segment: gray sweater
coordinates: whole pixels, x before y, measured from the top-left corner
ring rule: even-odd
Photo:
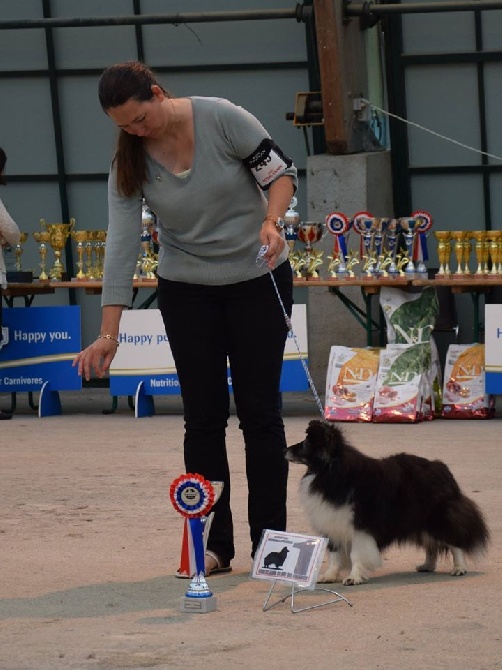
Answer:
[[[267,267],[258,267],[255,261],[260,247],[259,234],[268,203],[251,170],[243,161],[251,156],[269,134],[252,114],[224,99],[192,97],[195,139],[193,163],[189,175],[184,177],[173,175],[147,154],[148,182],[143,185],[143,192],[131,197],[120,196],[117,191],[115,170],[112,165],[108,186],[109,216],[103,284],[102,305],[116,304],[130,306],[132,296],[132,281],[140,246],[142,196],[158,218],[160,254],[157,273],[162,278],[190,283],[221,285],[253,279],[267,272]],[[270,180],[285,174],[291,176],[297,188],[297,172],[295,167],[282,165],[279,158],[277,172]],[[288,258],[287,245],[276,265]]]

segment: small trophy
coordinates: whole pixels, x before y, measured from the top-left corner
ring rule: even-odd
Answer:
[[[471,236],[475,241],[475,252],[477,267],[475,274],[477,277],[481,277],[485,274],[484,265],[484,254],[486,239],[486,231],[472,231]]]
[[[438,242],[438,247],[437,251],[439,263],[439,269],[435,276],[450,276],[450,265],[451,249],[450,242],[453,234],[449,231],[435,231],[434,234]]]
[[[400,219],[401,228],[405,243],[407,252],[407,263],[404,269],[406,276],[414,278],[415,273],[415,267],[413,259],[413,253],[415,241],[417,220],[413,217],[404,217]]]
[[[219,482],[213,483],[204,479],[201,475],[188,473],[179,477],[173,481],[170,487],[170,499],[174,507],[185,519],[180,569],[180,573],[192,578],[185,596],[181,598],[180,611],[188,613],[206,613],[216,610],[217,602],[216,598],[212,593],[205,578],[205,548],[212,516],[210,512],[221,492],[223,485]]]
[[[320,279],[317,269],[322,263],[322,259],[323,251],[318,251],[313,249],[312,244],[321,240],[324,235],[324,224],[317,222],[305,222],[298,225],[298,239],[305,244],[305,248],[301,255],[302,259],[301,268],[301,275],[310,280]]]
[[[350,222],[347,216],[340,212],[332,212],[326,216],[325,223],[327,229],[334,237],[334,244],[329,269],[331,277],[347,278],[347,262],[348,256],[347,243],[350,230]]]
[[[77,258],[78,256],[77,265],[78,271],[76,275],[76,280],[86,280],[86,275],[83,269],[84,267],[84,263],[83,258],[85,250],[85,244],[89,235],[88,231],[82,230],[72,231],[71,236],[76,241],[77,245]]]
[[[489,256],[491,263],[491,268],[488,274],[489,277],[494,277],[500,275],[500,264],[501,258],[500,249],[501,231],[487,231],[487,238],[489,245]]]
[[[397,249],[397,239],[400,232],[400,225],[397,219],[390,219],[387,225],[386,232],[387,250],[388,248],[387,254],[390,259],[387,272],[389,276],[396,277],[398,274],[396,255]]]
[[[39,274],[39,280],[44,282],[49,281],[49,277],[46,271],[46,264],[47,246],[50,242],[50,234],[46,231],[34,231],[33,235],[36,241],[39,245],[40,265],[41,271]]]
[[[300,223],[300,215],[295,210],[297,202],[297,198],[293,197],[287,210],[283,218],[285,226],[284,229],[286,241],[289,247],[290,260],[293,270],[294,268],[295,261],[292,256],[296,240],[298,239],[298,227]]]
[[[353,216],[352,224],[354,229],[361,237],[360,253],[361,259],[364,259],[363,270],[363,277],[372,279],[375,275],[375,268],[377,260],[373,246],[377,220],[369,212],[359,212]]]
[[[16,261],[15,266],[17,271],[20,272],[21,270],[21,258],[23,251],[22,245],[25,243],[28,238],[28,233],[24,232],[21,232],[19,242],[15,246],[15,255]]]

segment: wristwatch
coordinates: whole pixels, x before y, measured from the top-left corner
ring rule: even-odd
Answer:
[[[283,219],[279,217],[270,216],[266,216],[264,219],[264,223],[266,221],[273,221],[276,228],[278,232],[282,232],[284,230],[285,224]]]

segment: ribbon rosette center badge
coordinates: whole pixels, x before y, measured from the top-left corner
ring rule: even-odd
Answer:
[[[211,509],[215,501],[215,491],[210,481],[204,479],[201,475],[188,473],[179,477],[172,482],[170,489],[170,499],[175,509],[182,515],[187,518],[195,518],[206,516]]]

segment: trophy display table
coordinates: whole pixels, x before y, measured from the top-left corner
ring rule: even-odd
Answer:
[[[6,289],[0,289],[6,303],[10,307],[14,307],[14,298],[23,298],[26,307],[30,307],[35,297],[35,296],[43,294],[54,294],[56,289],[47,282],[36,282],[24,283],[9,283]]]
[[[344,305],[366,330],[367,345],[371,346],[373,328],[380,330],[380,340],[384,335],[382,323],[376,323],[372,317],[372,301],[374,296],[379,294],[381,287],[388,286],[404,289],[412,287],[416,288],[429,286],[442,287],[450,287],[454,294],[469,293],[473,301],[474,331],[474,341],[478,341],[480,328],[480,315],[479,302],[481,295],[488,293],[491,288],[502,285],[502,275],[438,275],[431,279],[417,279],[405,277],[357,277],[342,279],[334,278],[294,278],[294,286],[300,288],[328,288]],[[13,307],[15,298],[23,298],[26,306],[30,306],[37,295],[54,293],[58,289],[79,289],[90,295],[99,295],[102,291],[102,280],[87,280],[55,281],[24,283],[11,283],[1,292],[8,307]],[[134,298],[140,289],[152,289],[152,293],[138,308],[148,308],[156,299],[157,279],[140,279],[133,282]],[[359,287],[364,301],[363,310],[344,293],[344,288]]]

